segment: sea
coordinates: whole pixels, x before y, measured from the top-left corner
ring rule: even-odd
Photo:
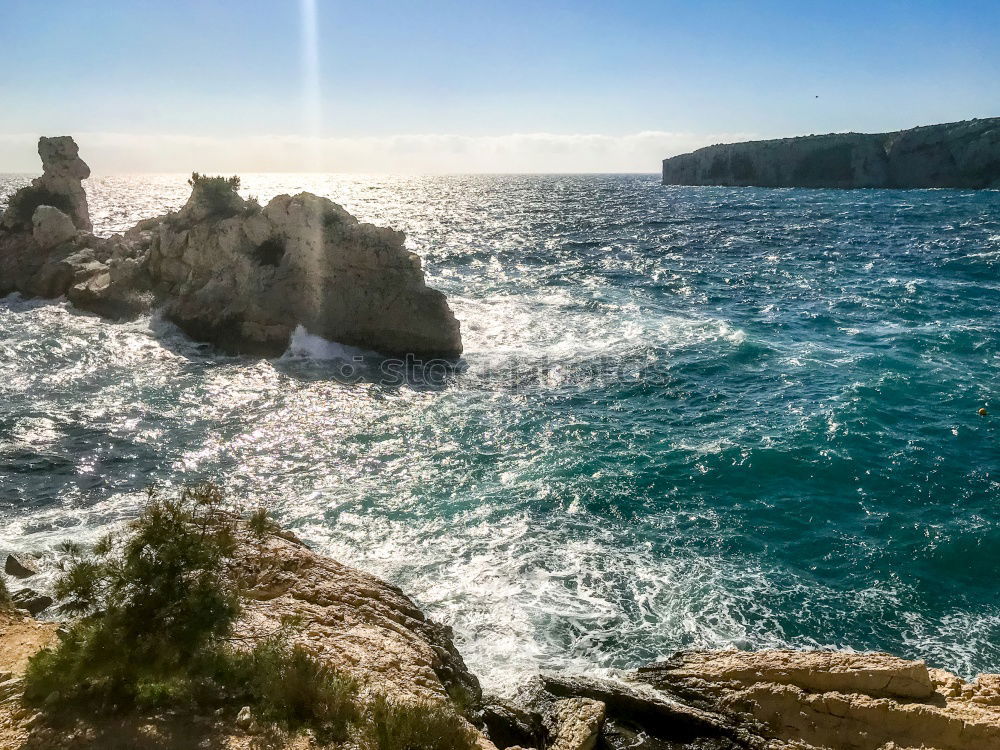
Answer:
[[[387,381],[379,357],[297,330],[279,359],[233,357],[188,339],[158,314],[125,323],[108,322],[59,300],[0,299],[0,552],[25,551],[55,562],[63,539],[86,543],[137,513],[151,485],[167,492],[185,483],[213,480],[244,508],[263,506],[314,548],[397,584],[433,618],[453,627],[459,648],[488,689],[502,694],[539,669],[625,670],[689,648],[820,648],[885,651],[971,676],[1000,666],[1000,192],[771,189],[661,186],[657,175],[374,176],[246,173],[240,193],[261,199],[307,190],[329,197],[365,221],[406,231],[408,247],[421,256],[429,284],[445,292],[461,324],[466,352],[458,363],[428,375],[418,365]],[[185,175],[99,176],[86,181],[95,230],[106,236],[183,204],[189,191]],[[30,176],[0,176],[0,196],[27,182]]]

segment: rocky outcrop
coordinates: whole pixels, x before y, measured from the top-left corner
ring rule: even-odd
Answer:
[[[832,188],[1000,188],[1000,117],[923,127],[883,134],[846,133],[716,145],[663,160],[662,184],[736,186]]]
[[[512,700],[489,702],[484,717],[493,737],[523,747],[552,748],[565,737],[584,737],[596,726],[595,747],[608,749],[677,750],[688,747],[709,750],[902,750],[913,747],[928,750],[1000,749],[1000,675],[982,675],[971,684],[949,673],[885,654],[771,650],[756,652],[729,651],[681,652],[668,660],[613,679],[546,673],[526,684]],[[585,704],[591,713],[580,713]],[[581,720],[593,715],[593,723]]]
[[[753,652],[725,651],[681,653],[669,660],[638,671],[634,678],[726,715],[767,741],[767,747],[791,746],[835,750],[883,750],[913,747],[940,750],[968,749],[995,750],[1000,746],[1000,675],[982,675],[972,684],[942,670],[928,669],[924,663],[904,660],[885,654],[779,651]]]
[[[297,324],[327,339],[383,352],[452,357],[461,353],[460,330],[443,294],[425,286],[418,256],[405,250],[403,233],[360,223],[339,205],[308,193],[278,196],[262,209],[230,192],[224,218],[206,217],[197,186],[190,201],[180,212],[160,224],[149,245],[147,271],[159,295],[167,301],[166,314],[195,338],[221,343],[226,349],[280,355]]]
[[[70,136],[39,138],[38,152],[42,162],[43,174],[32,181],[30,186],[18,192],[0,221],[0,227],[10,230],[27,226],[31,221],[36,208],[41,205],[51,205],[60,209],[68,215],[77,229],[88,231],[92,230],[85,190],[81,181],[90,177],[90,168],[79,156],[78,146]]]
[[[545,672],[528,681],[511,699],[486,699],[455,646],[449,629],[428,619],[397,587],[313,552],[292,535],[276,529],[263,534],[239,530],[237,553],[230,563],[246,599],[233,642],[254,642],[291,622],[290,637],[322,661],[354,676],[367,694],[386,694],[401,702],[448,704],[459,707],[474,727],[481,750],[849,750],[1000,750],[1000,675],[983,675],[970,683],[942,670],[885,654],[806,651],[688,651],[630,673],[607,677]],[[15,702],[26,657],[55,638],[55,624],[39,623],[13,611],[0,612],[0,744],[24,748],[105,747],[108,728],[104,716],[68,735],[61,730],[33,730],[29,715]],[[152,722],[111,727],[112,735],[142,736],[120,746],[177,747],[209,746],[246,748],[243,739],[257,731],[237,715],[226,714],[203,725],[198,743],[184,733],[192,722],[181,715],[156,728]],[[315,747],[290,741],[275,748]]]
[[[666,691],[662,691],[636,679],[610,679],[574,674],[543,673],[523,686],[512,699],[488,701],[484,711],[484,721],[497,746],[531,747],[548,750],[560,743],[578,743],[585,746],[594,731],[594,747],[610,750],[633,748],[660,750],[691,747],[700,750],[736,750],[765,747],[765,740],[742,727],[742,722],[714,709],[691,704]]]
[[[479,683],[467,668],[453,642],[451,629],[430,620],[401,590],[373,576],[315,553],[289,533],[279,532],[260,539],[249,533],[241,542],[232,569],[239,577],[245,598],[243,616],[237,628],[237,635],[260,637],[273,631],[289,620],[301,623],[292,638],[324,661],[355,676],[367,690],[393,696],[398,700],[443,702],[452,700],[464,706],[476,707],[483,701]]]
[[[227,351],[277,357],[286,350],[290,334],[299,326],[320,337],[386,354],[453,358],[462,354],[460,328],[443,294],[426,286],[419,257],[405,249],[403,233],[362,223],[332,201],[307,193],[277,196],[265,208],[238,196],[238,179],[193,177],[192,195],[182,210],[142,222],[124,234],[102,239],[88,232],[90,224],[79,175],[89,174],[70,138],[42,139],[39,148],[47,172],[32,185],[13,195],[0,223],[0,295],[13,292],[42,297],[65,296],[78,307],[113,317],[130,317],[157,307],[194,339],[215,343]]]
[[[47,250],[71,241],[76,235],[77,229],[70,217],[55,207],[40,204],[35,210],[32,217],[32,223],[33,227],[32,236],[40,249]]]
[[[8,554],[5,561],[4,568],[4,572],[9,575],[19,579],[27,578],[37,574],[37,570],[30,564],[25,561],[18,559],[14,554]]]

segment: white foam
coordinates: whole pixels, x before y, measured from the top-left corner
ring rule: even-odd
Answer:
[[[357,361],[357,358],[365,358],[377,356],[374,352],[328,340],[320,336],[310,333],[300,324],[295,329],[290,337],[288,349],[281,359],[307,359],[329,361]]]

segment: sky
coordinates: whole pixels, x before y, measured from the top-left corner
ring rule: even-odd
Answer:
[[[967,0],[867,2],[583,0],[355,0],[117,0],[0,0],[0,172],[38,172],[37,136],[73,134],[95,173],[313,171],[389,173],[658,171],[660,159],[713,143],[826,132],[895,130],[916,125],[1000,115],[1000,3]]]

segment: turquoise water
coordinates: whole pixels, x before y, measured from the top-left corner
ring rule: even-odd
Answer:
[[[301,334],[278,361],[227,358],[189,341],[157,317],[115,326],[57,304],[8,298],[0,304],[0,548],[49,549],[66,536],[87,539],[135,511],[144,485],[213,477],[246,502],[263,501],[311,544],[398,583],[436,618],[453,625],[470,664],[497,690],[538,667],[630,667],[687,646],[818,646],[886,650],[968,674],[1000,670],[1000,337],[1000,192],[830,191],[661,187],[654,176],[373,177],[248,175],[242,192],[262,197],[305,189],[328,195],[364,219],[405,229],[433,284],[447,293],[463,326],[467,354],[456,372],[401,384],[380,383],[378,358],[366,356],[354,378],[341,375],[356,352]],[[113,232],[186,198],[183,176],[90,179],[88,189],[98,230]]]

